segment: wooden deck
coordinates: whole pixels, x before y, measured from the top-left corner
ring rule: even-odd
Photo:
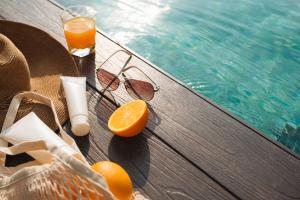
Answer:
[[[102,88],[96,81],[95,68],[108,56],[114,51],[123,47],[113,41],[99,31],[97,37],[96,55],[88,57],[81,61],[77,60],[78,65],[88,80],[88,98],[90,117],[92,128],[90,136],[76,139],[83,153],[91,163],[108,159],[121,164],[129,173],[134,182],[134,188],[152,199],[264,199],[269,200],[300,199],[300,158],[278,143],[265,138],[261,133],[235,118],[205,98],[187,88],[137,55],[133,60],[132,63],[145,71],[162,88],[149,104],[152,108],[151,117],[146,129],[142,134],[134,138],[126,139],[115,137],[108,131],[107,122],[110,115],[117,106],[114,102],[123,103],[131,99],[123,87],[109,94],[104,95],[99,92]],[[24,1],[1,0],[0,5],[0,19],[22,22],[35,26],[47,32],[65,45],[59,14],[61,10],[59,6],[48,0]],[[121,58],[117,57],[112,63],[118,63]],[[64,127],[70,132],[69,122]]]

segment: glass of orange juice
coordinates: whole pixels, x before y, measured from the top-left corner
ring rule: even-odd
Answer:
[[[96,23],[95,19],[96,11],[92,8],[88,6],[72,6],[67,8],[62,12],[61,17],[62,22],[65,36],[70,53],[76,56],[81,57],[87,56],[95,51],[95,43],[96,27],[95,23]]]

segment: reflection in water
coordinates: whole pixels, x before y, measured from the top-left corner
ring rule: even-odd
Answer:
[[[151,33],[149,31],[149,27],[154,26],[161,15],[169,11],[170,8],[167,3],[171,1],[166,1],[156,0],[149,1],[131,0],[119,0],[112,3],[109,14],[104,16],[104,27],[109,27],[118,31],[109,32],[111,36],[119,42],[123,44],[129,44],[132,40],[138,36],[144,36]],[[101,21],[103,14],[97,17]],[[98,9],[101,10],[101,8]],[[104,12],[107,13],[107,11]]]

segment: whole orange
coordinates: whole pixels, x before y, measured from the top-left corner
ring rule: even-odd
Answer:
[[[122,167],[115,163],[108,161],[102,161],[96,163],[92,165],[92,169],[104,177],[107,183],[109,188],[116,198],[120,200],[131,200],[132,198],[133,188],[131,180],[129,176],[125,170]]]
[[[120,107],[115,111],[114,112],[109,119],[108,124],[109,129],[115,134],[124,137],[131,137],[136,135],[140,133],[145,127],[147,123],[148,119],[148,111],[147,104],[142,100],[134,100],[127,103],[125,104]]]

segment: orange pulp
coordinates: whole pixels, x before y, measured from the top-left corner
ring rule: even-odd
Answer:
[[[148,111],[147,104],[142,100],[133,100],[128,103],[123,105],[120,107],[115,111],[114,112],[109,119],[108,124],[109,129],[115,134],[124,137],[131,137],[136,135],[140,133],[145,127],[148,120]]]
[[[96,31],[95,24],[95,20],[92,19],[87,17],[76,17],[69,20],[64,23],[64,31],[69,50],[76,49],[81,49],[93,47],[95,44],[95,37]]]

